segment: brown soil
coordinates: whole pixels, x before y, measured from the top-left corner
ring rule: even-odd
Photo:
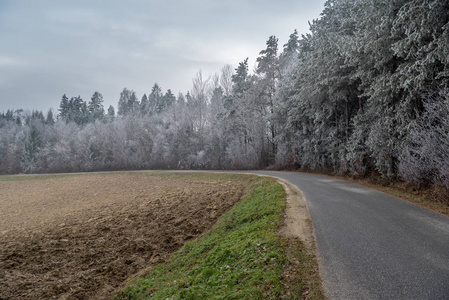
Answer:
[[[240,199],[244,186],[225,181],[197,179],[185,177],[160,177],[137,173],[127,174],[102,174],[44,178],[27,181],[0,181],[0,299],[105,299],[130,276],[150,266],[165,260],[187,241],[196,237],[211,227],[219,216]]]

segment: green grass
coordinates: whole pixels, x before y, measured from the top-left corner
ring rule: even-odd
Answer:
[[[19,181],[28,181],[43,180],[56,179],[60,179],[79,176],[84,176],[84,174],[66,174],[62,175],[22,175],[0,176],[0,182]]]
[[[300,298],[311,291],[319,299],[323,298],[320,284],[317,284],[317,272],[315,256],[305,250],[304,245],[298,241],[291,243],[286,239],[280,237],[277,232],[281,222],[286,203],[286,196],[282,186],[272,179],[253,176],[222,174],[213,175],[200,173],[189,176],[237,181],[247,186],[247,195],[229,211],[220,218],[215,227],[201,238],[188,243],[165,263],[151,268],[144,277],[133,280],[114,297],[118,299],[261,299],[294,298],[289,291],[293,291]],[[184,174],[166,174],[165,176],[187,176]],[[286,273],[290,274],[288,279],[284,278]]]

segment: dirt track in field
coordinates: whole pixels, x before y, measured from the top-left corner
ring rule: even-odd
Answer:
[[[165,260],[187,241],[196,237],[211,227],[219,216],[239,200],[243,193],[244,186],[224,181],[197,179],[185,177],[165,178],[139,173],[126,174],[101,174],[39,179],[27,181],[0,181],[0,299],[107,299],[130,276],[150,266]]]

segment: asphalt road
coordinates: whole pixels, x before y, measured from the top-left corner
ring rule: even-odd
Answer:
[[[407,202],[367,188],[346,182],[325,177],[299,173],[261,171],[252,173],[268,175],[285,179],[298,187],[304,194],[311,217],[316,238],[321,271],[325,287],[331,299],[449,299],[449,218]]]
[[[352,300],[379,299],[421,299],[449,299],[449,218],[429,210],[385,194],[354,184],[331,178],[295,172],[249,171],[252,173],[282,178],[297,186],[304,194],[310,214],[317,243],[320,270],[328,296],[332,299]]]

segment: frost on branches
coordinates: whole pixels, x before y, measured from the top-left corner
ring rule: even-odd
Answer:
[[[449,1],[438,0],[328,0],[319,19],[310,22],[310,32],[301,36],[294,30],[280,50],[278,37],[270,36],[255,62],[243,58],[236,68],[226,65],[215,75],[206,75],[199,71],[193,78],[191,91],[175,96],[170,89],[165,91],[156,83],[142,96],[125,87],[118,96],[117,111],[111,106],[105,111],[102,94],[96,91],[88,102],[77,96],[62,95],[58,112],[48,111],[46,117],[40,111],[9,110],[0,114],[0,174],[158,168],[179,169],[246,169],[267,167],[316,170],[322,169],[361,176],[377,173],[389,179],[399,178],[418,184],[426,183],[449,187]],[[248,69],[250,64],[255,65],[254,72]]]

